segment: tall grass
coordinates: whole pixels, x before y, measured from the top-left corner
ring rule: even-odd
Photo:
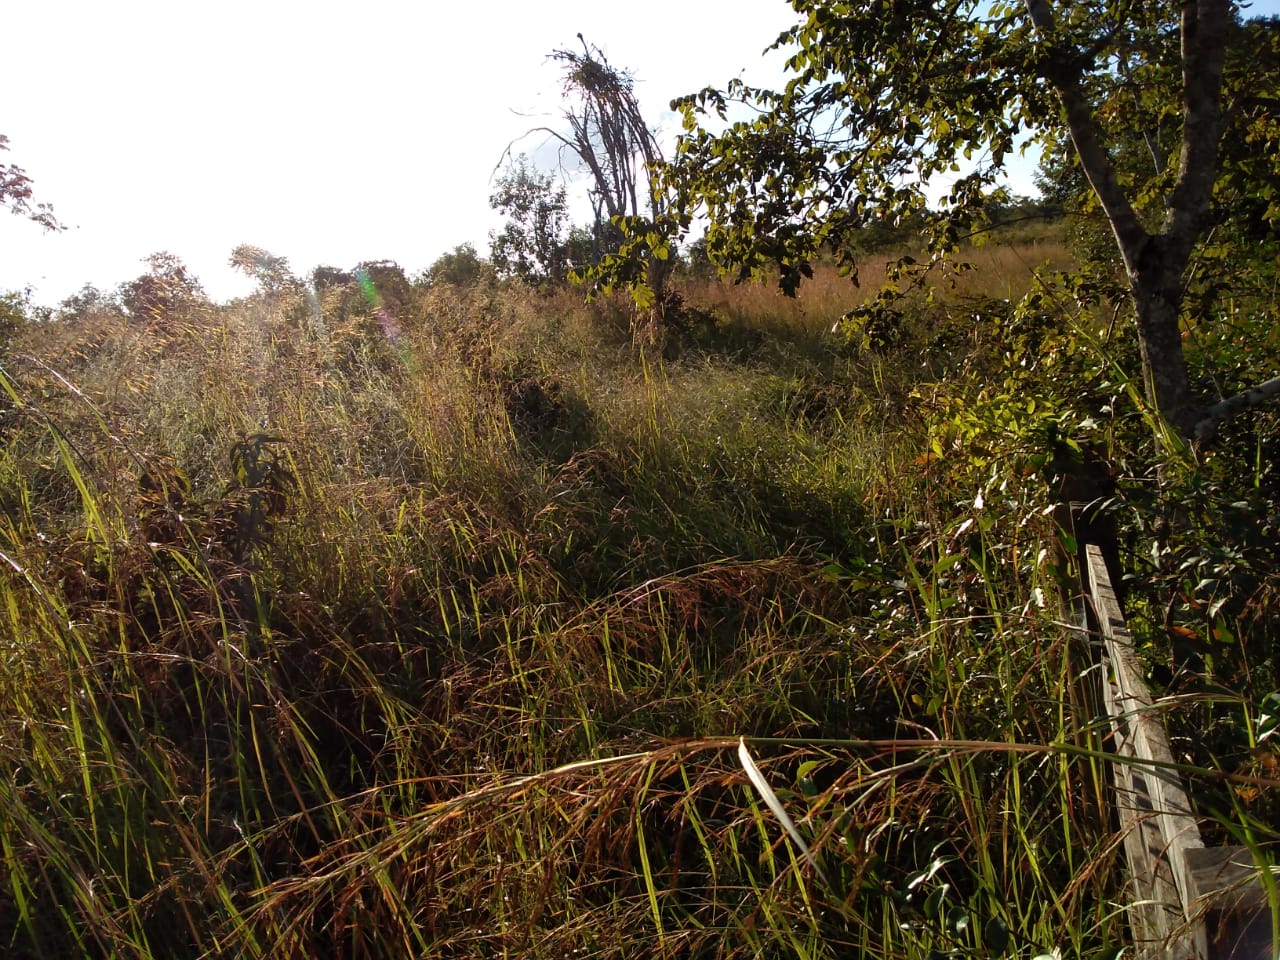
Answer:
[[[851,303],[826,280],[798,304],[779,304],[755,288],[687,290],[687,298],[721,312],[714,336],[691,334],[675,361],[635,355],[613,307],[495,288],[424,290],[393,341],[371,320],[263,298],[211,310],[199,325],[144,331],[110,315],[28,330],[5,367],[0,594],[4,668],[0,673],[0,834],[8,880],[0,895],[0,945],[13,957],[878,956],[1112,954],[1128,939],[1096,718],[1078,708],[1082,667],[1058,618],[1048,489],[1019,463],[979,462],[940,445],[924,367],[853,353],[824,334]],[[815,859],[802,854],[739,763],[741,738]],[[993,250],[1001,290],[1022,288]]]
[[[755,284],[728,286],[717,281],[691,282],[684,290],[685,297],[701,308],[718,313],[724,321],[751,329],[774,331],[781,340],[815,337],[828,333],[838,320],[886,282],[889,266],[900,258],[901,253],[867,254],[858,260],[856,281],[830,265],[816,266],[813,279],[802,285],[796,298],[788,298],[772,286]],[[949,267],[945,281],[935,290],[941,301],[961,304],[972,298],[1020,298],[1031,288],[1035,272],[1047,265],[1052,270],[1068,269],[1074,262],[1064,243],[1052,238],[1038,238],[1029,242],[993,244],[967,248],[959,259],[969,268],[957,273]]]

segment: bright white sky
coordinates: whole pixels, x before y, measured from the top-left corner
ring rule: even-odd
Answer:
[[[395,259],[412,275],[461,242],[472,242],[483,255],[497,216],[488,208],[492,175],[507,144],[535,125],[555,125],[561,109],[558,69],[546,56],[554,49],[578,46],[577,32],[602,48],[613,65],[634,72],[642,106],[651,120],[673,133],[678,122],[666,109],[671,98],[744,73],[748,80],[775,86],[781,75],[781,58],[763,59],[760,53],[795,17],[785,0],[650,0],[641,7],[612,0],[450,0],[363,0],[359,4],[329,0],[20,0],[6,8],[0,90],[6,91],[0,129],[11,141],[0,161],[20,165],[34,181],[35,200],[51,203],[67,231],[49,234],[31,222],[0,211],[0,291],[31,286],[37,303],[54,304],[89,282],[106,291],[146,270],[142,258],[161,249],[180,255],[216,300],[247,294],[254,284],[226,264],[233,247],[248,242],[287,258],[300,275],[321,263],[348,269],[361,260]],[[539,134],[521,144],[544,167],[552,161]]]
[[[160,249],[180,255],[216,300],[247,294],[254,284],[226,264],[233,247],[248,242],[287,258],[300,275],[321,263],[349,269],[361,260],[393,259],[412,275],[458,244],[470,241],[487,256],[489,230],[499,223],[488,205],[492,173],[508,143],[535,125],[555,125],[561,109],[559,70],[546,56],[555,48],[578,47],[577,32],[602,48],[613,65],[633,71],[646,116],[673,132],[678,122],[666,109],[672,97],[724,82],[749,67],[748,79],[774,82],[781,69],[765,65],[760,53],[795,16],[784,0],[651,0],[641,7],[612,0],[449,0],[305,0],[118,0],[21,0],[6,6],[4,52],[0,60],[0,131],[11,139],[0,160],[21,166],[34,182],[35,200],[52,204],[67,231],[49,234],[31,222],[0,210],[0,291],[32,285],[36,302],[55,303],[88,282],[107,290],[146,271],[141,259]],[[546,136],[534,136],[519,147],[534,154]]]

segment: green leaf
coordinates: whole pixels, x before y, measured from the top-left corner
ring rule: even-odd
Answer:
[[[923,904],[922,911],[926,919],[934,922],[940,918],[942,906],[950,885],[944,884],[932,891]]]
[[[1000,956],[1008,950],[1011,940],[1009,928],[1001,917],[991,917],[983,927],[982,939],[984,947],[994,956]]]

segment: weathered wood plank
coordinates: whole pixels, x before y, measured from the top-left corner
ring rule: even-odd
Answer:
[[[1116,797],[1135,900],[1131,908],[1136,945],[1141,956],[1217,960],[1260,960],[1274,957],[1271,912],[1251,854],[1243,847],[1205,848],[1170,750],[1165,729],[1148,690],[1100,549],[1087,545],[1085,577],[1095,622],[1102,636],[1104,706],[1111,718],[1117,763],[1112,764]]]
[[[1173,764],[1166,734],[1148,691],[1100,549],[1090,544],[1086,549],[1088,587],[1095,615],[1103,636],[1104,670],[1104,702],[1112,719],[1115,752],[1121,761],[1112,765],[1117,803],[1135,897],[1135,940],[1147,956],[1207,958],[1207,936],[1200,916],[1189,915],[1186,908],[1197,896],[1185,852],[1204,848],[1187,796],[1175,771],[1151,764]],[[1129,757],[1137,763],[1122,762]]]

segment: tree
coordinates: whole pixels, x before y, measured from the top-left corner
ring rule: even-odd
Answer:
[[[287,258],[276,256],[262,248],[247,244],[241,244],[232,251],[229,264],[251,278],[256,280],[264,294],[275,295],[300,291],[302,287],[301,281],[292,273]]]
[[[715,279],[715,268],[710,259],[707,250],[707,238],[705,234],[685,246],[679,269],[683,276],[689,279],[703,281]]]
[[[427,287],[442,284],[457,287],[470,287],[493,278],[494,269],[490,263],[480,258],[474,246],[469,243],[463,243],[437,258],[423,274],[421,280]]]
[[[794,48],[787,65],[794,75],[782,91],[758,90],[738,81],[677,100],[686,127],[672,176],[688,202],[703,205],[709,218],[708,252],[743,278],[778,268],[782,287],[793,293],[821,249],[847,250],[847,239],[875,217],[922,217],[931,251],[942,256],[954,248],[961,234],[983,220],[983,205],[1025,132],[1042,140],[1067,137],[1109,227],[1125,273],[1149,402],[1184,439],[1206,440],[1226,417],[1280,393],[1280,377],[1216,404],[1196,394],[1189,381],[1182,341],[1186,280],[1193,253],[1212,225],[1224,112],[1221,93],[1227,42],[1235,18],[1230,0],[1130,1],[981,0],[792,0],[803,21],[783,33],[775,46]],[[1171,84],[1173,114],[1163,118],[1177,134],[1157,175],[1131,181],[1117,167],[1117,144],[1141,130],[1160,93],[1152,84]],[[929,210],[923,185],[940,175],[960,174],[938,210]],[[752,118],[728,122],[728,109],[736,100],[756,110]],[[1142,105],[1138,113],[1111,108],[1121,95]],[[726,126],[718,133],[702,125],[712,113]],[[1153,213],[1144,219],[1140,199],[1149,196]]]
[[[414,297],[413,289],[400,265],[393,260],[361,261],[350,271],[323,265],[315,267],[311,276],[313,318],[323,324],[329,320],[335,320],[344,325],[355,322],[353,329],[364,326],[366,333],[379,328],[384,337],[393,341],[399,337],[403,322],[409,318]]]
[[[569,222],[565,187],[555,185],[552,177],[530,168],[527,158],[522,155],[497,181],[489,202],[491,207],[509,218],[501,232],[491,235],[491,260],[499,275],[516,278],[532,285],[563,282],[568,270],[565,234]]]
[[[537,128],[560,142],[587,169],[592,183],[588,193],[593,207],[596,255],[592,264],[576,268],[573,275],[601,292],[620,284],[629,287],[639,307],[649,312],[649,329],[654,333],[664,325],[670,297],[667,285],[672,271],[671,242],[673,222],[668,210],[668,194],[663,183],[652,174],[664,159],[656,135],[643,118],[630,73],[612,66],[599,48],[589,44],[579,35],[583,52],[561,49],[550,56],[564,67],[564,95],[575,102],[564,114],[570,128],[569,135],[547,128]]]
[[[33,192],[32,182],[23,169],[14,165],[0,163],[0,207],[7,207],[16,215],[24,217],[42,225],[47,230],[57,231],[64,229],[54,216],[51,205],[43,203],[32,205]],[[8,151],[8,137],[0,134],[0,151]]]
[[[587,227],[575,224],[570,227],[569,234],[566,242],[567,258],[571,271],[582,271],[599,261],[600,257],[600,251],[598,239],[598,231],[595,226]]]
[[[91,284],[85,284],[75,293],[65,298],[59,304],[53,316],[59,321],[75,323],[82,322],[101,317],[118,317],[122,315],[122,305],[118,296],[114,294],[103,292]]]
[[[120,287],[120,300],[132,318],[154,326],[171,326],[189,321],[197,310],[208,303],[201,285],[178,256],[167,252],[157,252],[146,258],[148,272]]]
[[[407,317],[412,299],[412,288],[401,266],[393,260],[361,261],[353,270],[354,277],[365,301],[374,311],[380,323],[386,326],[394,326]]]
[[[311,276],[311,282],[316,294],[335,287],[341,288],[354,283],[356,278],[352,273],[335,267],[324,265],[319,265],[313,269]]]
[[[1232,270],[1192,270],[1185,285],[1189,313],[1198,316],[1211,315],[1228,297],[1237,304],[1249,296],[1260,302],[1270,301],[1280,250],[1280,232],[1274,228],[1280,213],[1280,47],[1280,18],[1271,17],[1233,23],[1229,31],[1222,89],[1224,128],[1207,240],[1196,253],[1200,261],[1209,258],[1232,265]],[[1124,112],[1131,121],[1111,150],[1119,176],[1140,184],[1167,178],[1180,134],[1180,112],[1173,94],[1177,87],[1177,62],[1157,62],[1127,69],[1142,78],[1141,95],[1119,88],[1108,91],[1100,107],[1105,112]],[[1123,266],[1110,229],[1068,139],[1054,139],[1043,154],[1036,182],[1044,195],[1071,212],[1073,226],[1072,237],[1077,257],[1123,279]],[[1144,222],[1158,222],[1160,193],[1148,190],[1135,197],[1135,207]]]

